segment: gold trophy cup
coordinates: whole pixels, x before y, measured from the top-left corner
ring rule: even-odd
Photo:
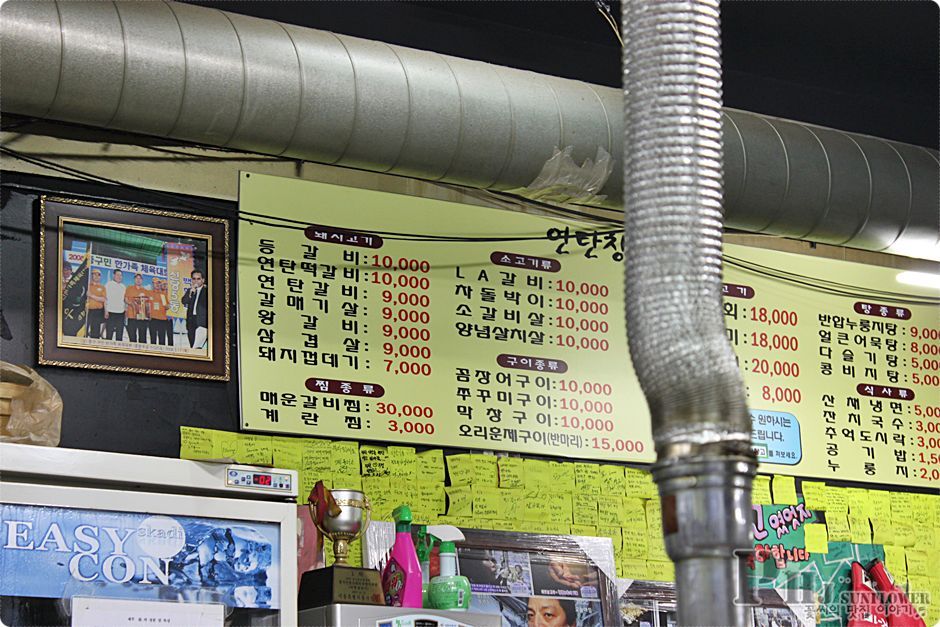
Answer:
[[[364,493],[358,490],[328,490],[320,480],[314,487],[308,499],[309,512],[314,523],[323,536],[330,538],[333,542],[334,564],[329,567],[312,570],[302,575],[297,607],[301,610],[336,603],[384,605],[384,599],[378,570],[353,567],[348,564],[349,544],[364,534],[371,520],[371,507]]]

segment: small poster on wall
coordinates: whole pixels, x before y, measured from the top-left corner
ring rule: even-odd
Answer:
[[[221,380],[229,379],[228,223],[225,219],[146,208],[48,197],[41,198],[40,219],[43,229],[40,258],[39,363],[44,364]]]

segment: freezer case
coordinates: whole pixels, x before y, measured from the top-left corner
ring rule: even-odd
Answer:
[[[98,625],[134,620],[169,625],[290,625],[296,623],[296,506],[290,497],[296,494],[296,472],[106,453],[3,444],[0,450],[0,621],[4,625]],[[190,604],[171,608],[165,604]]]

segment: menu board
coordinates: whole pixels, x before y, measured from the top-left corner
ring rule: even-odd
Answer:
[[[238,284],[240,383],[243,428],[254,431],[523,452],[578,458],[646,462],[655,460],[648,409],[629,359],[624,323],[623,234],[616,227],[262,175],[241,174]],[[909,485],[936,484],[940,479],[940,307],[927,289],[899,285],[891,269],[727,244],[724,293],[725,324],[747,383],[756,447],[764,472]]]

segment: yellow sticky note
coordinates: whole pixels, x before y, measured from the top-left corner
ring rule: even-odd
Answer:
[[[891,500],[889,492],[882,490],[868,490],[868,496],[871,509],[870,514],[870,518],[886,522],[890,522],[892,518]]]
[[[546,489],[559,492],[571,493],[575,491],[575,464],[568,462],[554,462],[549,462],[551,477],[550,485]]]
[[[332,484],[331,489],[336,490],[346,489],[347,490],[362,490],[361,476],[358,474],[344,475],[334,475],[332,478]]]
[[[906,547],[912,547],[916,544],[917,536],[916,528],[914,524],[906,522],[899,522],[892,518],[892,525],[895,537],[890,543],[893,544]]]
[[[907,569],[905,555],[905,550],[903,547],[889,544],[883,546],[885,554],[885,566],[896,581],[907,581]]]
[[[363,476],[362,479],[362,490],[370,501],[374,503],[388,493],[390,483],[388,477]]]
[[[446,512],[446,501],[444,488],[442,483],[431,481],[417,481],[416,502],[415,508],[438,515]]]
[[[519,457],[507,457],[499,457],[497,466],[499,481],[499,487],[504,488],[516,489],[525,487],[524,459]]]
[[[219,458],[218,448],[216,444],[216,439],[211,430],[181,426],[180,429],[180,450],[179,457],[182,459],[199,460],[206,459],[215,459]]]
[[[503,499],[499,489],[494,487],[483,486],[479,486],[472,486],[473,500],[473,515],[475,519],[487,520],[488,519],[498,519],[503,517]]]
[[[871,530],[869,520],[866,516],[861,516],[849,514],[850,540],[853,544],[871,544]]]
[[[822,524],[808,524],[803,527],[805,538],[805,549],[811,553],[817,553],[824,554],[828,553],[828,534],[826,525]]]
[[[362,476],[367,477],[385,477],[389,475],[388,458],[388,452],[385,447],[362,444],[359,449]]]
[[[304,438],[302,441],[303,457],[303,469],[305,474],[310,474],[314,483],[322,478],[331,476],[332,472],[332,441],[321,439]]]
[[[575,473],[576,487],[579,492],[596,496],[600,496],[601,492],[600,471],[600,466],[596,464],[584,463],[575,463]]]
[[[675,575],[674,564],[670,561],[657,561],[651,560],[647,562],[647,568],[650,580],[658,581],[673,582],[675,581]]]
[[[622,545],[622,550],[624,555],[631,558],[646,559],[649,553],[649,536],[645,524],[640,525],[632,523],[628,526],[621,527]]]
[[[237,460],[240,434],[223,431],[215,431],[213,435],[217,442],[219,449],[219,459],[230,459]]]
[[[659,499],[650,499],[645,502],[645,509],[647,529],[651,536],[662,536],[662,519],[661,504]]]
[[[431,481],[443,483],[445,480],[443,453],[441,449],[433,449],[416,454],[417,479],[420,481]]]
[[[524,520],[525,514],[525,490],[521,488],[507,489],[499,488],[503,503],[502,509],[503,513],[503,518],[507,520]]]
[[[572,495],[565,493],[551,492],[549,493],[543,493],[548,503],[548,522],[556,524],[564,524],[566,527],[573,523],[572,504]]]
[[[524,459],[524,469],[525,487],[529,490],[538,490],[545,489],[552,484],[552,473],[550,463],[544,460],[528,459]]]
[[[877,544],[893,543],[896,539],[896,534],[892,522],[890,518],[886,519],[870,518],[872,530],[872,543]]]
[[[473,502],[471,488],[467,486],[446,487],[446,492],[448,500],[447,516],[470,517],[474,514],[472,504]]]
[[[801,490],[806,508],[815,511],[824,511],[828,508],[827,497],[827,485],[823,482],[814,482],[803,480],[801,486]]]
[[[608,497],[615,497],[623,495],[625,477],[623,466],[609,465],[602,465],[600,468],[600,475],[602,494]]]
[[[889,497],[892,521],[896,524],[899,523],[913,525],[914,521],[913,512],[910,493],[896,492],[890,492]]]
[[[360,466],[358,450],[358,442],[352,441],[334,441],[331,443],[332,473],[335,476],[351,476],[360,474]]]
[[[387,450],[387,462],[389,475],[393,477],[397,477],[407,481],[415,481],[417,474],[417,461],[415,449],[413,447],[399,446],[389,446]]]
[[[850,515],[859,517],[863,516],[867,518],[871,513],[871,506],[869,498],[868,490],[859,488],[845,488]]]
[[[236,460],[242,464],[271,466],[273,463],[273,444],[271,436],[240,434],[238,440],[236,451]]]
[[[919,576],[928,577],[928,562],[926,552],[913,549],[905,549],[906,557],[908,577]]]
[[[603,537],[610,538],[612,542],[614,553],[620,553],[622,549],[622,539],[621,528],[616,526],[597,525],[597,533],[598,537]]]
[[[573,519],[574,523],[580,525],[596,525],[598,521],[598,506],[597,497],[586,494],[576,493],[572,495]]]
[[[546,493],[535,490],[526,489],[524,498],[525,500],[525,509],[524,520],[528,522],[543,522],[549,520],[549,502],[545,497]]]
[[[773,496],[773,504],[797,504],[798,502],[795,485],[795,480],[793,476],[774,475],[772,484]]]
[[[848,493],[845,488],[827,486],[826,493],[827,507],[826,512],[837,512],[844,516],[848,515]]]
[[[752,503],[757,504],[771,504],[772,500],[770,490],[770,478],[762,475],[754,476],[752,487]]]
[[[303,454],[302,439],[298,438],[280,437],[272,437],[273,465],[278,468],[285,468],[301,471],[303,467]]]
[[[621,523],[621,496],[611,497],[603,494],[597,501],[598,507],[597,513],[598,525],[617,526],[619,527]]]
[[[596,527],[591,525],[570,525],[570,531],[571,535],[580,536],[584,536],[591,537],[596,536],[597,532]]]
[[[472,484],[473,474],[473,467],[471,458],[469,454],[461,454],[457,455],[447,455],[446,462],[451,486],[468,486]]]
[[[498,480],[497,457],[494,455],[478,454],[470,454],[473,473],[471,482],[474,487],[480,486],[491,487],[498,487]]]
[[[624,492],[625,496],[647,499],[651,498],[658,497],[658,491],[650,473],[648,471],[626,467],[624,471],[625,478],[624,483]]]
[[[848,521],[846,515],[836,512],[826,512],[826,523],[830,542],[850,542],[852,539]]]
[[[621,563],[622,577],[624,578],[638,580],[650,580],[649,573],[647,566],[647,560],[643,559],[632,559],[624,556]]]

